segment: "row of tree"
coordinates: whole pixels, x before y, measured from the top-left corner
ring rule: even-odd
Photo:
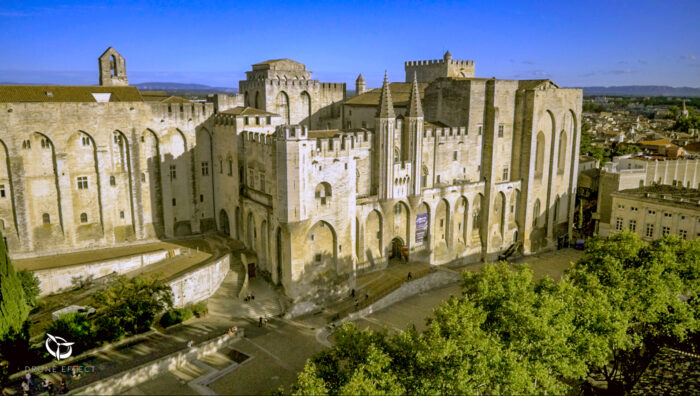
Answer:
[[[478,273],[465,272],[463,276],[463,296],[443,302],[427,321],[427,328],[420,333],[412,327],[396,334],[357,329],[353,324],[346,324],[336,332],[336,345],[313,356],[299,375],[292,392],[301,395],[347,394],[526,394],[544,393],[564,394],[592,379],[607,382],[608,390],[617,391],[631,388],[658,348],[669,345],[687,349],[697,345],[700,281],[700,241],[687,241],[671,236],[649,243],[642,242],[635,234],[623,233],[607,239],[595,239],[590,242],[583,258],[571,266],[561,281],[555,282],[548,278],[535,282],[529,268],[504,264],[488,265]]]

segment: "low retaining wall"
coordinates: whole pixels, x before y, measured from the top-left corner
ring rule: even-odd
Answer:
[[[173,293],[173,303],[174,307],[182,307],[188,304],[195,303],[208,298],[216,292],[224,280],[230,269],[230,253],[227,253],[222,256],[204,264],[181,275],[168,281]]]
[[[120,274],[124,274],[141,268],[165,259],[172,255],[176,255],[180,254],[180,249],[176,248],[171,250],[161,250],[100,261],[54,268],[33,271],[39,280],[40,296],[43,296],[60,292],[74,287],[74,278],[80,277],[85,279],[91,276],[94,278],[100,278],[114,272]]]
[[[172,369],[187,362],[196,360],[215,352],[223,347],[227,344],[241,338],[243,334],[243,330],[239,329],[237,333],[232,336],[227,333],[223,335],[199,344],[190,348],[179,351],[112,376],[77,389],[70,393],[75,394],[92,395],[97,394],[117,394],[167,372]]]
[[[339,325],[347,321],[351,321],[373,313],[414,295],[433,289],[457,282],[461,279],[461,273],[444,270],[437,270],[437,271],[412,281],[403,283],[400,287],[378,300],[374,303],[339,320],[334,324]]]

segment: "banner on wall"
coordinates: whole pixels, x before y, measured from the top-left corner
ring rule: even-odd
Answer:
[[[416,221],[416,225],[415,244],[419,244],[423,243],[424,238],[427,232],[428,220],[428,213],[417,214]]]

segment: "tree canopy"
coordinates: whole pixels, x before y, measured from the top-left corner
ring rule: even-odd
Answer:
[[[30,309],[27,303],[21,281],[14,269],[10,259],[1,232],[0,234],[0,341],[12,333],[21,332],[24,323],[29,314]]]
[[[478,273],[465,272],[463,276],[463,296],[446,301],[434,310],[424,331],[418,332],[412,327],[390,336],[386,331],[358,330],[353,323],[346,323],[336,332],[336,345],[313,356],[307,363],[293,389],[294,394],[470,394],[493,393],[502,394],[567,393],[570,387],[581,383],[591,376],[602,376],[612,389],[632,386],[651,356],[663,345],[680,345],[698,333],[698,296],[700,277],[700,241],[687,241],[671,236],[649,243],[642,242],[635,234],[622,233],[608,239],[592,239],[583,258],[573,265],[559,282],[546,278],[536,282],[528,267],[504,264],[487,265]]]

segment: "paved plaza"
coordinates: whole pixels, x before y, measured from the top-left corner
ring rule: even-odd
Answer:
[[[260,304],[246,305],[232,299],[229,305],[220,305],[214,309],[219,316],[223,314],[219,309],[230,309],[232,321],[244,328],[245,337],[210,358],[220,362],[218,366],[207,362],[196,361],[128,390],[123,394],[267,394],[282,387],[286,390],[295,382],[297,374],[303,367],[307,359],[333,341],[331,336],[327,339],[321,331],[328,321],[328,316],[323,312],[308,315],[297,320],[278,318],[279,308],[275,308],[276,292],[262,281],[252,281],[251,288]],[[413,323],[420,331],[425,325],[425,320],[436,306],[453,295],[461,295],[460,285],[456,283],[410,297],[387,308],[355,321],[358,327],[378,330],[385,327],[390,331],[400,331]],[[545,275],[558,280],[569,264],[581,257],[582,252],[571,249],[564,249],[519,259],[514,262],[529,264],[538,280]],[[391,267],[387,274],[369,274],[363,288],[377,283],[377,279],[391,279],[403,277],[404,268]],[[270,319],[263,328],[258,327],[256,319],[262,312]],[[454,269],[477,271],[485,264],[477,263]],[[233,351],[248,357],[238,364],[229,356]],[[225,298],[223,293],[218,293],[214,298]],[[411,265],[414,271],[421,266]]]

